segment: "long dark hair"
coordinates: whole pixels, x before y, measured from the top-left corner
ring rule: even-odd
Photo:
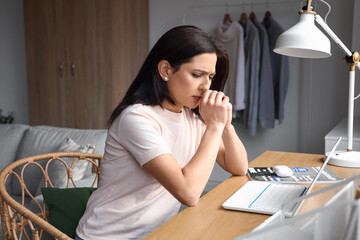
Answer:
[[[158,105],[162,106],[162,101],[165,99],[174,104],[174,100],[170,97],[166,83],[161,77],[158,71],[158,63],[162,60],[167,60],[175,72],[180,69],[182,64],[190,62],[194,56],[204,53],[216,53],[217,57],[216,70],[216,74],[211,85],[210,89],[215,90],[222,91],[224,87],[228,74],[229,69],[228,56],[226,52],[218,42],[200,29],[194,26],[178,26],[168,31],[159,39],[150,52],[140,70],[137,76],[130,86],[123,99],[113,112],[108,122],[109,126],[121,113],[128,106],[139,103],[146,105]],[[192,110],[198,115],[198,108]]]

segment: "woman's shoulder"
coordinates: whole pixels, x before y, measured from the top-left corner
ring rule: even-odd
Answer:
[[[152,106],[140,104],[135,104],[130,106],[123,110],[123,112],[119,115],[118,120],[120,122],[125,120],[128,121],[142,121],[146,119],[151,119],[156,118],[157,112],[157,106]]]
[[[174,122],[180,122],[184,117],[189,121],[201,121],[198,115],[196,115],[191,109],[184,107],[182,113],[176,113],[165,109],[158,105],[151,106],[151,105],[135,104],[125,108],[119,117],[119,120],[124,118],[128,119],[139,118],[151,119],[152,121],[161,122],[164,120],[170,120]]]
[[[133,104],[135,105],[131,105],[124,109],[122,113],[121,112],[120,117],[126,115],[128,115],[132,113],[139,114],[146,114],[153,113],[155,112],[154,108],[157,106],[152,106],[141,104]]]
[[[152,126],[157,122],[156,119],[156,114],[152,107],[153,106],[149,106],[141,104],[135,104],[130,106],[129,106],[123,110],[119,116],[115,119],[110,129],[120,129],[118,128],[124,129],[128,128],[129,129],[140,128],[151,125]]]

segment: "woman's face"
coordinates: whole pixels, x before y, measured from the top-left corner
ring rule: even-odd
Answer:
[[[217,59],[217,55],[214,53],[205,53],[194,56],[190,62],[181,65],[178,71],[170,73],[168,79],[167,84],[170,96],[174,101],[175,105],[171,104],[166,100],[163,101],[163,107],[168,110],[175,112],[181,112],[183,107],[187,107],[191,109],[196,108],[199,104],[199,102],[203,94],[203,92],[209,89],[213,78],[215,74],[216,63]]]

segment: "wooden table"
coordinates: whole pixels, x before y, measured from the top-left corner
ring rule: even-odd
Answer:
[[[189,207],[182,211],[167,222],[148,235],[145,239],[164,239],[169,240],[182,239],[186,240],[197,239],[222,239],[220,240],[232,239],[238,236],[249,232],[259,225],[270,216],[268,215],[226,210],[220,205],[249,180],[248,176],[232,176],[202,197],[199,202],[195,207]],[[267,151],[251,162],[248,166],[255,167],[272,167],[276,165],[286,165],[290,167],[322,166],[324,156],[316,154],[307,154]],[[360,168],[345,168],[328,165],[326,166],[335,172],[340,178],[346,178],[360,174]]]

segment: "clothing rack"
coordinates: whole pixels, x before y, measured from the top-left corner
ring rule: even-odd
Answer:
[[[223,4],[218,4],[198,5],[194,5],[188,8],[188,10],[184,13],[183,18],[183,22],[184,26],[186,23],[186,19],[190,12],[195,9],[210,8],[225,8],[227,14],[230,7],[243,7],[250,6],[252,7],[258,5],[266,5],[267,7],[267,9],[269,9],[269,5],[287,4],[291,3],[291,4],[295,3],[299,3],[302,4],[303,0],[293,0],[275,1],[277,2],[267,0],[266,2],[253,2],[253,0],[251,2],[247,2],[232,4],[227,4],[229,3]]]

